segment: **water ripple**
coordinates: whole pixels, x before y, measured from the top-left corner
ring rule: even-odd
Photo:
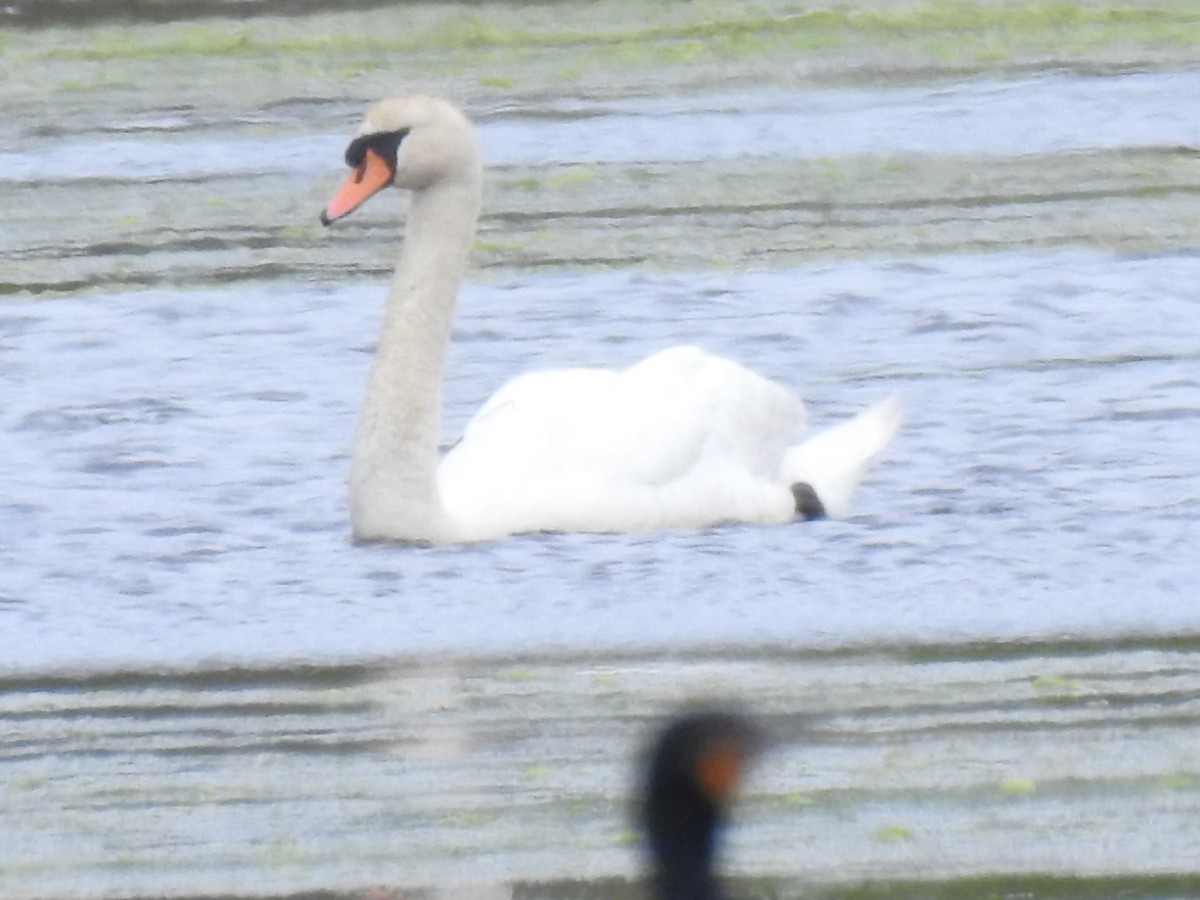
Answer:
[[[92,302],[9,303],[4,310],[20,331],[8,365],[39,375],[14,384],[0,418],[0,449],[10,464],[0,476],[0,563],[25,615],[0,638],[8,665],[25,668],[286,657],[346,658],[444,648],[470,653],[494,648],[766,641],[814,647],[886,639],[989,638],[1200,630],[1196,609],[1160,585],[1185,585],[1199,489],[1192,457],[1197,421],[1191,365],[1200,347],[1186,328],[1200,258],[1182,255],[1127,260],[1092,253],[928,258],[917,265],[845,263],[761,274],[531,276],[466,290],[447,382],[446,441],[499,382],[531,367],[629,362],[670,341],[702,343],[805,391],[817,428],[898,387],[908,394],[909,422],[891,454],[863,490],[855,520],[779,529],[721,528],[698,534],[611,536],[543,535],[469,548],[354,547],[347,539],[344,477],[379,295],[375,287],[271,289],[271,298],[208,292],[144,292]],[[596,295],[623,315],[595,315]]]
[[[1200,124],[1184,112],[1200,87],[1200,71],[1180,71],[1108,77],[1069,75],[916,87],[803,90],[765,89],[745,92],[617,101],[575,101],[548,117],[541,107],[481,115],[484,154],[490,165],[681,162],[756,156],[790,159],[837,159],[859,155],[974,154],[1005,156],[1128,148],[1200,148]],[[276,121],[222,122],[153,118],[96,131],[96,123],[65,141],[60,134],[29,134],[12,149],[0,149],[0,180],[33,185],[83,179],[188,179],[319,170],[339,155],[345,140],[345,104],[331,104],[320,134],[294,134],[297,123],[312,130],[312,116],[297,119],[290,107],[276,110]]]

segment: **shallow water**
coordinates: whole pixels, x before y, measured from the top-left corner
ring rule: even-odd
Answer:
[[[987,80],[887,88],[763,89],[648,98],[547,100],[477,110],[486,161],[492,166],[579,163],[655,163],[737,158],[749,155],[792,159],[917,153],[1011,155],[1200,145],[1200,124],[1185,110],[1200,88],[1200,72],[1182,71],[1113,76],[1050,75],[1002,81]],[[0,155],[0,181],[57,182],[82,179],[189,178],[320,171],[336,159],[361,108],[360,102],[283,103],[231,119],[215,118],[209,110],[131,110],[126,118],[75,117],[50,128],[8,124],[0,133],[8,147]]]
[[[48,123],[29,105],[0,124],[0,191],[8,210],[0,316],[0,690],[0,877],[5,897],[354,893],[373,883],[558,897],[625,896],[638,859],[624,817],[633,749],[651,721],[688,696],[748,697],[780,737],[749,791],[729,859],[745,896],[810,896],[866,879],[888,895],[1196,896],[1200,611],[1197,601],[1200,405],[1194,229],[1196,72],[828,90],[741,90],[646,99],[547,97],[517,109],[477,104],[494,180],[478,253],[485,276],[464,288],[446,388],[446,441],[506,378],[536,366],[629,363],[670,343],[699,342],[801,390],[819,429],[896,390],[904,395],[909,418],[846,521],[623,536],[534,535],[462,549],[353,545],[344,501],[347,457],[395,235],[396,199],[379,200],[337,231],[318,232],[314,216],[334,183],[356,103],[281,98],[250,115],[115,97],[83,116]]]
[[[805,388],[818,427],[896,388],[908,398],[909,422],[848,521],[630,536],[535,535],[469,548],[354,546],[347,535],[343,477],[379,287],[277,286],[268,293],[152,291],[103,298],[7,303],[0,318],[6,376],[20,387],[4,407],[3,658],[12,677],[0,687],[9,737],[5,867],[15,897],[277,892],[386,883],[410,887],[629,875],[636,865],[622,811],[631,750],[650,718],[690,695],[735,696],[783,719],[816,713],[816,734],[793,729],[751,793],[731,859],[735,871],[784,879],[746,892],[798,890],[792,884],[993,876],[1039,873],[1104,879],[1189,871],[1196,854],[1199,605],[1195,602],[1197,338],[1186,330],[1200,257],[1133,258],[1077,253],[841,263],[759,274],[552,276],[472,286],[465,293],[448,383],[447,433],[452,435],[499,378],[533,365],[634,359],[669,340],[698,340]],[[1147,897],[1180,895],[1152,880],[1136,882]],[[362,670],[294,667],[397,660]],[[600,888],[566,883],[557,897]]]
[[[945,258],[897,263],[842,263],[758,274],[552,276],[469,287],[464,295],[447,388],[446,435],[451,438],[496,385],[525,368],[632,361],[670,342],[700,342],[805,390],[817,428],[897,389],[905,395],[910,415],[903,435],[861,493],[855,520],[769,529],[730,527],[695,533],[595,537],[539,535],[468,548],[353,547],[347,535],[344,475],[380,288],[277,285],[258,293],[153,291],[102,298],[5,304],[0,316],[6,374],[15,387],[5,407],[4,567],[9,621],[3,658],[15,668],[354,658],[391,653],[739,642],[819,646],[875,641],[1007,640],[1200,630],[1200,605],[1189,602],[1200,493],[1190,450],[1198,434],[1197,336],[1177,324],[1191,320],[1200,256],[1124,259],[1078,253]]]
[[[502,885],[496,896],[621,897],[639,862],[627,817],[632,760],[651,721],[689,696],[734,693],[750,697],[774,735],[773,747],[746,789],[726,861],[742,897],[833,896],[865,878],[884,896],[1195,896],[1198,796],[1194,757],[1198,728],[1196,648],[1057,646],[839,653],[608,654],[478,661],[431,658],[380,665],[9,680],[0,683],[0,718],[22,735],[4,745],[5,805],[0,817],[6,896],[259,895],[332,888],[348,894],[381,883],[477,896],[481,885]]]

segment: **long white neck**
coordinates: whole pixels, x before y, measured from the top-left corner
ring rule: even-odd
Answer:
[[[453,539],[453,526],[445,514],[437,483],[444,360],[450,337],[457,294],[473,239],[481,201],[481,177],[476,170],[413,192],[402,252],[390,284],[381,331],[356,436],[351,473],[351,518],[356,539],[437,540]]]

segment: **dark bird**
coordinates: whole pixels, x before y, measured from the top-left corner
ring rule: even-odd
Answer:
[[[739,782],[748,762],[756,755],[763,743],[763,734],[751,720],[742,714],[720,709],[698,709],[681,714],[662,731],[649,749],[642,795],[641,822],[647,837],[652,865],[652,882],[655,900],[723,900],[723,893],[713,871],[718,831],[725,822]]]

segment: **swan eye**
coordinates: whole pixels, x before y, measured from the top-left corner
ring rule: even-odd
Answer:
[[[380,132],[360,136],[352,140],[345,151],[345,161],[350,168],[358,168],[363,165],[367,148],[372,149],[393,166],[401,141],[410,133],[408,128],[390,132]]]

